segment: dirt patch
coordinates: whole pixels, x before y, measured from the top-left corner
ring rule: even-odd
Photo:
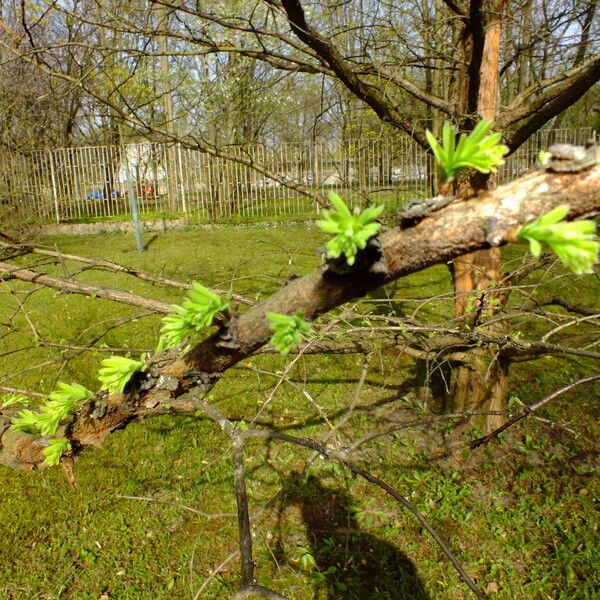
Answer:
[[[42,235],[72,235],[76,236],[85,235],[92,235],[100,233],[114,233],[116,232],[129,233],[133,232],[133,223],[129,221],[114,222],[82,223],[67,223],[43,226],[41,231]],[[143,221],[142,225],[143,231],[159,231],[164,232],[168,230],[181,229],[187,226],[186,220],[182,218],[180,219],[159,219]]]

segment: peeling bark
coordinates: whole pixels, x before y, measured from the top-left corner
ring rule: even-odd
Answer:
[[[470,30],[473,38],[468,75],[469,91],[468,98],[462,99],[469,112],[494,123],[499,102],[499,70],[500,48],[506,0],[483,0],[471,3],[471,21]],[[457,365],[453,368],[448,408],[451,412],[471,410],[476,411],[486,410],[498,412],[504,411],[507,394],[507,366],[500,363],[488,348],[473,349],[470,363]],[[486,291],[500,280],[500,253],[498,247],[466,254],[454,262],[455,317],[465,317],[469,309],[473,308],[471,324],[475,323],[479,325],[485,310],[490,306],[489,301],[494,295]],[[476,173],[470,176],[466,174],[457,181],[456,196],[468,199],[482,190],[496,188],[498,178],[493,174],[487,175]],[[491,430],[501,425],[502,415],[490,414],[485,428]],[[478,305],[469,307],[474,300]],[[475,292],[482,292],[475,298]],[[502,323],[495,327],[505,327]]]

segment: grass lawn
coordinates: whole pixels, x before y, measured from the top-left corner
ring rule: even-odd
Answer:
[[[267,191],[254,198],[247,198],[241,201],[205,203],[201,198],[192,195],[185,198],[188,211],[187,220],[191,225],[208,224],[240,224],[270,222],[293,222],[314,219],[319,212],[319,207],[313,200],[305,196],[285,190],[276,189]],[[63,207],[61,222],[76,223],[97,223],[131,221],[131,210],[127,199],[119,199],[80,202],[72,201]],[[422,182],[414,182],[403,188],[391,189],[387,188],[373,189],[367,195],[368,201],[373,204],[383,204],[388,212],[396,212],[407,200],[425,196],[426,185]],[[142,221],[183,218],[185,215],[181,206],[176,210],[170,208],[159,198],[140,198],[139,208]],[[364,206],[366,198],[352,190],[337,190],[350,206]],[[323,196],[327,196],[327,190],[320,190]]]
[[[85,451],[74,467],[78,488],[72,490],[58,467],[41,473],[13,471],[0,466],[0,599],[193,599],[217,566],[223,566],[196,597],[210,599],[230,598],[238,582],[237,531],[228,440],[212,422],[200,417],[167,416],[138,422],[110,436],[101,448]],[[374,439],[356,452],[355,459],[409,498],[423,511],[482,589],[496,600],[595,599],[600,591],[597,516],[598,481],[595,475],[598,384],[567,394],[540,414],[546,421],[530,419],[512,428],[501,442],[473,452],[444,444],[449,432],[443,420]],[[323,599],[458,600],[473,597],[416,519],[379,491],[303,449],[278,442],[254,441],[245,449],[258,581],[295,600]],[[138,255],[131,234],[45,238],[66,253],[95,256],[187,281],[194,280],[258,299],[278,289],[289,275],[305,273],[321,261],[314,249],[324,244],[324,236],[308,225],[254,226],[175,231],[148,238],[148,251]],[[12,292],[25,291],[25,285],[11,281],[0,288],[0,383],[50,392],[58,380],[99,388],[95,375],[106,348],[127,348],[137,353],[155,347],[160,320],[136,308],[40,289],[25,304],[41,340],[80,346],[102,333],[97,352],[78,354],[76,349],[31,343],[31,330]],[[250,421],[298,436],[323,439],[329,430],[321,415],[335,422],[353,401],[366,359],[361,355],[303,355],[274,394],[272,388],[291,359],[265,353],[232,368],[213,391],[212,400],[230,419]],[[357,405],[342,430],[349,438],[427,416],[416,389],[423,385],[421,365],[392,349],[372,354]],[[590,359],[552,357],[512,366],[510,395],[528,403],[582,376],[599,371]],[[372,314],[382,310],[403,311],[426,298],[450,292],[450,278],[445,266],[437,266],[402,280],[360,303],[358,309]],[[78,279],[177,303],[181,292],[112,273],[84,271]],[[600,310],[600,282],[593,276],[554,279],[552,291]],[[424,304],[419,319],[442,322],[451,312],[449,299]],[[62,275],[64,265],[48,265],[46,271]],[[517,259],[521,249],[507,249],[506,260]],[[118,328],[106,329],[124,316],[132,319]],[[525,332],[538,326],[523,319]],[[14,314],[14,331],[6,326]]]

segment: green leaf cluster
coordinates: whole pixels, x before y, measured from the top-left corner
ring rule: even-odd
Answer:
[[[89,400],[94,394],[79,384],[74,383],[70,385],[59,381],[58,388],[49,395],[48,399],[42,406],[40,411],[35,411],[28,409],[22,410],[12,422],[12,429],[34,434],[49,435],[54,435],[61,421],[67,417],[73,410],[76,404]],[[49,466],[58,465],[63,452],[71,449],[70,442],[65,439],[51,439],[44,451],[45,461]]]
[[[41,407],[40,411],[35,411],[28,409],[21,411],[12,421],[11,429],[40,435],[54,435],[61,421],[71,413],[77,403],[89,400],[94,394],[79,384],[74,383],[70,385],[59,381],[58,388],[49,395],[48,399]]]
[[[180,346],[186,338],[212,325],[215,315],[226,310],[230,303],[197,282],[193,282],[192,289],[187,293],[187,298],[181,306],[175,304],[171,308],[172,312],[162,319],[161,335],[157,351],[167,348],[174,348]]]
[[[365,208],[361,213],[351,211],[340,197],[335,192],[329,192],[329,200],[333,206],[332,210],[323,211],[323,219],[316,222],[317,226],[326,233],[335,235],[327,244],[327,256],[335,259],[344,254],[348,265],[354,265],[356,255],[359,249],[364,249],[369,239],[376,235],[380,227],[378,223],[374,222],[384,209],[383,205]]]
[[[6,394],[8,395],[3,395],[0,401],[0,409],[5,409],[11,407],[25,407],[29,405],[29,399],[23,395],[13,394]]]
[[[270,322],[269,327],[274,334],[271,339],[271,343],[280,353],[284,355],[288,354],[291,349],[302,342],[303,334],[307,333],[310,329],[310,324],[304,318],[304,310],[298,310],[294,316],[289,316],[272,312],[268,312],[266,316]]]
[[[503,158],[510,148],[500,143],[501,133],[494,133],[486,136],[491,126],[490,122],[482,120],[476,126],[469,135],[462,134],[457,145],[455,134],[451,124],[446,121],[443,126],[441,146],[430,131],[426,130],[426,137],[432,149],[442,177],[445,182],[452,181],[460,169],[473,168],[483,173],[496,172],[497,167],[505,162]]]
[[[61,438],[59,439],[53,439],[49,440],[48,446],[44,448],[43,452],[46,464],[50,466],[58,465],[62,456],[65,451],[71,451],[71,445],[69,440]]]
[[[106,390],[111,393],[122,392],[130,378],[135,372],[144,371],[146,367],[145,360],[135,360],[123,357],[113,356],[105,359],[101,363],[102,367],[99,371],[98,378],[102,384],[101,389]]]
[[[187,317],[187,311],[182,306],[176,305],[171,306],[171,313],[162,319],[161,335],[158,343],[157,352],[166,348],[173,348],[179,346],[189,337],[194,333],[195,329],[192,323]]]
[[[567,267],[577,274],[592,273],[594,264],[598,261],[598,255],[600,248],[600,244],[595,236],[597,226],[593,220],[583,220],[568,222],[563,221],[569,211],[569,204],[564,204],[541,216],[532,222],[520,228],[516,235],[518,239],[529,242],[531,254],[538,257],[545,248],[554,252]]]
[[[40,413],[29,409],[24,409],[14,418],[12,420],[11,429],[15,431],[20,431],[34,434],[39,432],[38,420]]]

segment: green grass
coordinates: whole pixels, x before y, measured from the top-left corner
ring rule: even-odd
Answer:
[[[112,435],[99,449],[86,450],[74,468],[79,489],[72,491],[58,467],[42,473],[12,471],[1,466],[0,511],[0,599],[124,599],[192,598],[208,574],[237,548],[236,516],[208,517],[185,510],[181,504],[209,513],[235,513],[228,441],[213,423],[198,417],[167,416],[136,423]],[[594,599],[598,589],[598,543],[594,512],[598,489],[594,474],[595,404],[600,385],[577,390],[543,410],[542,416],[564,424],[578,434],[529,419],[517,426],[501,442],[473,453],[445,448],[446,430],[441,424],[402,432],[373,441],[354,457],[415,502],[449,544],[470,574],[498,600]],[[310,452],[286,444],[255,441],[246,448],[250,506],[255,511],[281,489],[285,490],[256,523],[254,542],[258,581],[294,599],[349,598],[457,600],[471,597],[449,564],[409,512],[340,468],[316,459],[305,482],[297,477]],[[101,257],[184,280],[195,280],[257,298],[273,293],[289,275],[305,273],[320,263],[314,248],[323,245],[324,236],[308,225],[278,225],[189,230],[158,235],[143,254],[136,253],[133,236],[121,234],[45,239],[65,252]],[[315,406],[293,386],[283,385],[268,406],[263,406],[277,378],[252,370],[282,370],[288,360],[263,354],[229,371],[213,392],[213,402],[232,419],[249,421],[261,409],[260,424],[300,436],[320,437],[326,432]],[[392,350],[373,357],[358,407],[346,427],[352,438],[372,429],[423,416],[413,389],[422,383],[420,365]],[[102,331],[111,319],[137,315],[141,310],[43,289],[29,298],[25,304],[43,339],[83,343]],[[104,353],[86,353],[63,365],[64,351],[39,347],[0,357],[0,380],[49,393],[58,379],[97,389],[96,370]],[[303,357],[290,374],[333,419],[350,403],[363,365],[359,355]],[[597,367],[588,361],[553,357],[512,367],[510,393],[529,403]],[[361,307],[403,314],[414,309],[416,301],[451,290],[448,270],[441,265],[400,281],[372,295]],[[160,319],[146,316],[107,333],[101,343],[144,350],[155,347]],[[176,302],[182,293],[111,273],[85,271],[79,279]],[[551,288],[564,297],[597,306],[599,285],[595,277],[562,277]],[[239,580],[238,563],[233,559],[200,598],[230,598]],[[16,332],[2,339],[1,353],[30,344],[30,330],[21,313],[15,317]],[[452,309],[448,299],[426,304],[419,318],[442,322]],[[0,323],[7,323],[18,306],[6,287],[0,293]],[[19,374],[21,368],[58,358],[58,363]],[[167,503],[127,499],[118,496],[154,497]],[[507,249],[506,260],[517,259],[521,249]],[[523,327],[536,332],[537,323],[523,320]],[[25,290],[25,285],[10,281],[11,291]],[[62,274],[62,266],[48,266],[50,273]],[[389,303],[371,304],[390,296]]]
[[[200,196],[189,195],[185,198],[188,208],[188,221],[190,225],[209,224],[245,224],[267,222],[281,222],[313,220],[318,213],[318,207],[313,200],[305,196],[278,189],[262,191],[257,198],[225,202],[214,201],[209,207]],[[63,222],[74,223],[122,222],[131,220],[130,208],[127,199],[120,198],[111,200],[78,202],[64,205],[62,209],[64,216]],[[373,204],[384,204],[388,211],[393,212],[399,209],[407,198],[419,197],[424,194],[416,186],[414,190],[406,189],[372,191],[365,196],[348,190],[339,191],[350,206],[364,205],[366,198]],[[173,219],[185,217],[184,212],[168,210],[166,198],[140,198],[140,212],[142,220]],[[327,191],[320,190],[325,196]]]

